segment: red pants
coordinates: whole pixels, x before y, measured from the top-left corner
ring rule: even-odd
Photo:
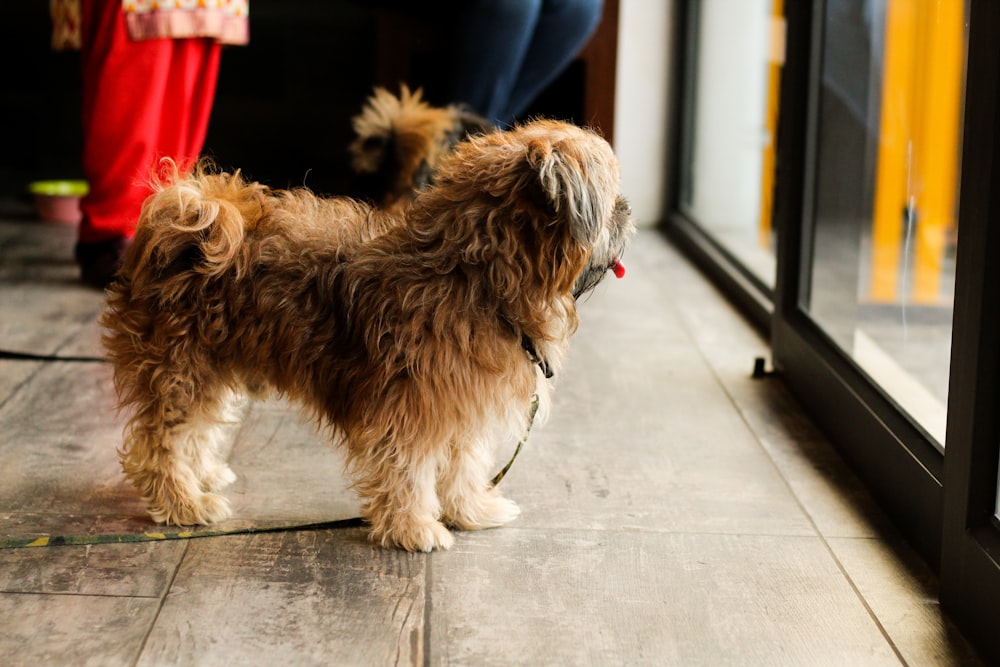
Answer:
[[[160,157],[171,157],[181,166],[193,163],[203,146],[214,98],[220,55],[220,44],[210,39],[163,39],[132,41],[127,37],[121,0],[82,0],[83,166],[91,190],[81,203],[84,218],[79,231],[79,241],[86,243],[133,235],[143,201],[150,193],[150,175]]]

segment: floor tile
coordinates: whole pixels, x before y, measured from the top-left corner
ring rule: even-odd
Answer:
[[[79,271],[71,255],[76,236],[75,226],[0,221],[0,300],[6,313],[17,313],[18,317],[5,317],[0,320],[0,348],[49,354],[58,350],[62,344],[74,337],[81,327],[93,325],[104,298],[101,291],[83,286],[79,280]]]
[[[735,404],[821,534],[831,537],[872,537],[893,532],[890,523],[871,495],[828,441],[802,413],[801,408],[788,393],[784,385],[772,379],[758,381],[739,377],[725,382]]]
[[[951,621],[945,615],[938,600],[937,580],[929,569],[910,548],[900,541],[836,538],[829,540],[833,552],[906,662],[911,665],[922,665],[974,667],[983,664]]]
[[[630,263],[630,273],[621,281],[605,282],[581,308],[581,322],[565,366],[556,383],[550,422],[533,430],[523,452],[504,481],[504,492],[522,505],[521,527],[555,527],[806,535],[815,533],[813,527],[705,358],[698,353],[675,305],[659,293],[646,291],[658,269],[656,258],[667,254],[657,238],[646,238],[647,244]],[[658,327],[647,328],[618,325],[625,311],[635,320],[659,323]],[[513,444],[497,451],[502,463]],[[639,303],[630,299],[633,290],[644,293]]]
[[[360,530],[287,533],[194,540],[151,634],[139,665],[190,664],[213,665],[371,665],[420,663],[423,649],[424,597],[424,556],[382,549],[369,544]]]
[[[110,368],[105,365],[57,363],[48,363],[0,409],[0,431],[5,434],[0,449],[5,465],[0,468],[0,506],[7,510],[69,515],[112,515],[127,516],[142,512],[137,496],[130,489],[121,474],[116,452],[121,443],[122,422],[117,419]]]
[[[517,530],[498,530],[462,535],[451,552],[434,555],[431,564],[430,665],[609,665],[898,665],[900,661],[818,538]]]
[[[770,359],[767,341],[746,325],[737,311],[718,294],[712,286],[696,275],[684,275],[693,270],[684,260],[654,263],[652,279],[679,295],[673,302],[674,310],[695,349],[709,367],[727,396],[820,532],[829,536],[870,537],[889,529],[887,520],[861,483],[777,378],[752,379],[754,358]],[[669,247],[660,249],[658,254],[668,256],[676,251]]]
[[[326,433],[320,430],[295,407],[279,399],[251,405],[236,439],[229,462],[238,480],[223,493],[231,500],[235,517],[254,520],[277,520],[301,523],[343,520],[359,516],[360,503],[352,489],[344,468],[344,457]]]
[[[59,546],[6,549],[0,550],[0,593],[33,593],[145,597],[160,598],[165,594],[187,546],[184,541],[132,544],[112,544],[81,546]]]
[[[504,480],[504,492],[523,506],[521,525],[537,527],[618,528],[695,532],[729,532],[779,534],[813,534],[813,527],[773,465],[702,361],[675,347],[662,346],[634,361],[607,361],[591,351],[586,369],[568,371],[565,380],[566,390],[558,389],[550,422],[530,435],[525,449]],[[613,365],[621,372],[618,376],[608,371]]]
[[[27,595],[2,593],[0,597],[0,618],[4,619],[0,632],[0,652],[4,665],[11,667],[35,667],[39,665],[110,667],[132,665],[140,653],[145,635],[157,612],[160,600],[149,598],[76,595]]]

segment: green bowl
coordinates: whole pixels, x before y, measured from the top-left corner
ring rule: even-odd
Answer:
[[[29,190],[34,196],[37,214],[42,221],[72,224],[78,224],[82,218],[80,203],[81,198],[87,194],[89,187],[87,181],[75,180],[51,180],[47,181],[37,181],[29,184]]]
[[[59,196],[82,197],[86,195],[89,190],[89,186],[87,182],[82,180],[46,180],[44,181],[36,181],[29,184],[29,190],[32,194],[46,196]]]

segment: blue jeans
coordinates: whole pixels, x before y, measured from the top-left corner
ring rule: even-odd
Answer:
[[[460,5],[456,33],[456,52],[453,60],[452,99],[465,104],[498,125],[509,125],[520,117],[539,93],[565,69],[594,32],[601,16],[602,0],[467,0]]]

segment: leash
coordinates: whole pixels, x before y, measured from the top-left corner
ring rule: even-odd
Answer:
[[[491,480],[491,487],[495,487],[504,478],[518,456],[530,433],[533,422],[538,409],[540,400],[537,394],[533,394],[529,415],[528,423],[523,437],[517,444],[514,452],[511,458],[508,462]]]
[[[98,363],[107,363],[109,360],[103,357],[87,356],[72,356],[50,355],[13,351],[0,349],[0,360],[23,361],[50,362]]]
[[[491,487],[495,487],[505,476],[518,456],[530,433],[540,402],[539,396],[536,392],[532,397],[527,426],[524,435],[518,443],[510,460],[491,480]],[[522,333],[521,345],[531,363],[539,367],[546,379],[552,379],[553,373],[547,362],[538,355],[534,342],[527,334]]]
[[[32,548],[52,546],[118,544],[178,540],[247,534],[258,534],[356,527],[363,525],[361,518],[353,518],[344,520],[263,527],[251,527],[228,529],[201,529],[172,532],[155,532],[107,534],[45,536],[41,537],[0,539],[0,550],[18,548]]]

